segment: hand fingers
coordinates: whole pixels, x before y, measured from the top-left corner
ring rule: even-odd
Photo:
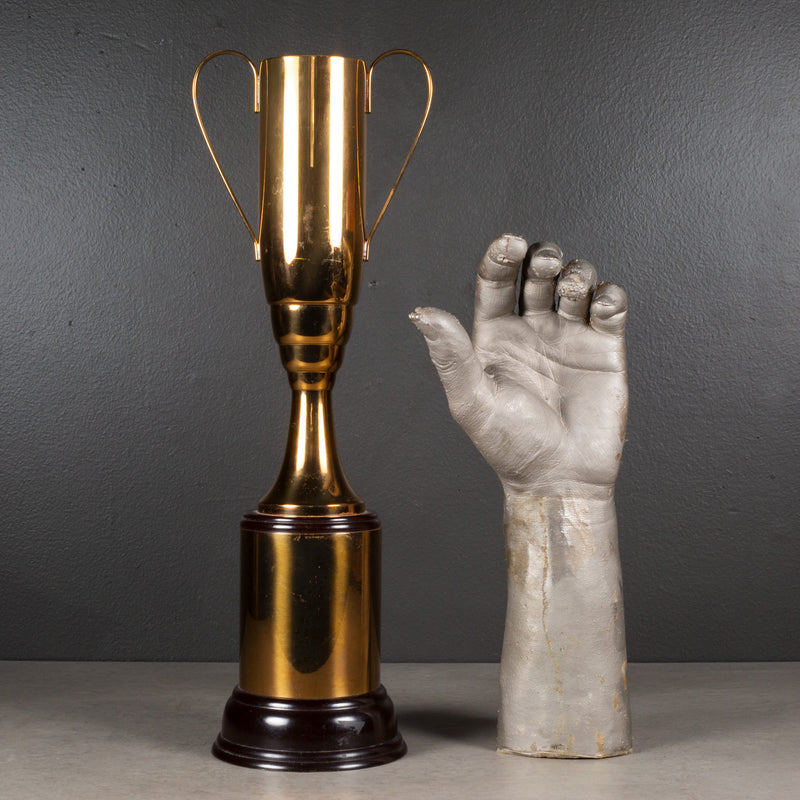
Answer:
[[[446,393],[452,415],[468,432],[475,427],[491,408],[493,393],[491,381],[484,371],[476,356],[469,336],[456,318],[447,312],[434,308],[418,308],[408,316],[424,336],[434,365],[438,372]]]
[[[595,267],[587,261],[576,259],[565,266],[557,282],[558,306],[558,314],[564,318],[587,322],[590,303],[597,283],[597,273]]]
[[[595,330],[619,336],[624,334],[628,305],[627,294],[623,288],[613,283],[601,282],[596,291],[590,307],[590,323]]]
[[[514,313],[517,301],[516,282],[520,266],[528,248],[527,243],[523,238],[512,234],[505,234],[492,242],[479,267],[476,289],[474,322],[478,323]]]
[[[529,249],[524,261],[524,279],[520,302],[520,312],[524,315],[536,314],[553,311],[555,306],[554,302],[556,279],[562,269],[563,253],[557,244],[547,242],[533,244]]]

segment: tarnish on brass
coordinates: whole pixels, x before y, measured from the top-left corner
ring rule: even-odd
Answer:
[[[241,526],[241,599],[240,688],[248,693],[277,698],[310,699],[344,697],[364,694],[379,688],[380,529],[346,533],[302,534],[257,530],[258,524],[248,527],[247,516]]]
[[[420,57],[408,50],[392,50],[379,56],[368,69],[363,60],[330,56],[290,56],[266,59],[257,66],[239,51],[223,50],[204,58],[195,72],[192,89],[195,113],[211,155],[255,245],[256,258],[261,261],[265,293],[270,305],[273,331],[292,390],[291,418],[284,460],[276,483],[258,505],[261,513],[292,516],[320,516],[363,512],[364,504],[349,486],[340,465],[333,432],[331,390],[351,330],[353,309],[358,297],[362,263],[368,256],[369,244],[404,173],[424,127],[431,104],[433,84],[428,67]],[[247,61],[255,78],[255,109],[259,114],[260,140],[259,154],[260,198],[258,227],[252,227],[235,195],[214,152],[199,111],[196,92],[199,73],[210,60],[225,53]],[[425,110],[410,149],[384,205],[368,234],[364,234],[365,116],[370,110],[374,67],[389,55],[409,55],[424,68],[428,90]]]

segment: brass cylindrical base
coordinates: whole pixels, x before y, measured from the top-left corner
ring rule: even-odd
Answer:
[[[258,513],[246,514],[241,525],[241,623],[239,683],[224,710],[222,731],[212,750],[217,757],[240,765],[272,769],[319,770],[351,769],[386,763],[404,755],[406,747],[397,729],[393,706],[380,681],[379,633],[380,617],[380,523],[374,513],[364,513],[322,517],[289,517]]]
[[[241,591],[240,688],[246,692],[267,697],[299,699],[326,699],[364,694],[379,687],[380,524],[375,514],[366,513],[325,517],[285,517],[256,513],[245,515],[241,525]]]

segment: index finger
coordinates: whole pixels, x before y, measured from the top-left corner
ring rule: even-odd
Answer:
[[[528,248],[526,240],[514,234],[505,234],[492,242],[479,265],[475,297],[474,322],[478,323],[514,313],[517,301],[517,290],[516,285],[520,267]]]

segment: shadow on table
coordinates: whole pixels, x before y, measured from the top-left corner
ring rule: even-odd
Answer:
[[[482,716],[460,711],[447,711],[439,709],[418,708],[404,710],[398,714],[398,724],[403,734],[418,733],[438,738],[483,745],[494,748],[497,719],[493,716]]]

